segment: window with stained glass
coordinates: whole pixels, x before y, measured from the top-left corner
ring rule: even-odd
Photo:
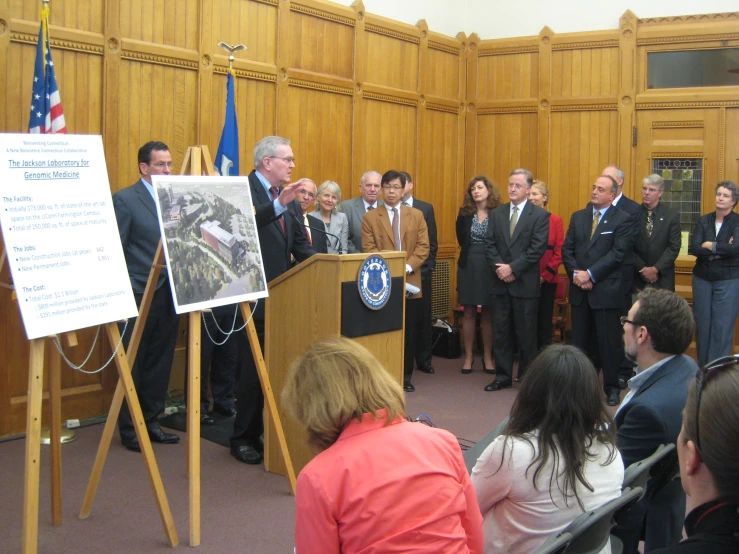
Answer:
[[[699,158],[654,158],[652,161],[653,173],[660,175],[664,180],[664,191],[661,202],[667,206],[675,209],[680,213],[681,231],[692,233],[701,214],[702,170],[703,160]]]

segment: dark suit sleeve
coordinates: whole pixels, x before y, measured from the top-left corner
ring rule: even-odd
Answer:
[[[287,205],[288,211],[284,212],[285,219],[290,218],[290,222],[286,224],[292,233],[292,247],[291,252],[297,261],[301,262],[305,260],[316,253],[309,241],[306,235],[304,227],[294,218],[287,212],[298,213],[302,213],[300,206],[296,200]]]
[[[667,430],[655,411],[647,406],[638,405],[628,409],[623,421],[617,430],[617,445],[622,457],[625,468],[634,463],[644,459],[653,454],[659,445],[667,442]]]
[[[733,218],[733,227],[730,233],[730,240],[733,239],[731,243],[725,240],[716,243],[716,254],[726,258],[731,258],[739,256],[739,217]],[[722,240],[726,236],[725,233],[718,233],[722,236]],[[726,225],[726,219],[724,225]],[[723,227],[721,231],[724,231]]]
[[[596,283],[607,277],[618,270],[623,261],[626,251],[630,248],[632,243],[633,231],[632,221],[627,214],[623,214],[627,216],[621,223],[614,228],[613,233],[614,237],[611,249],[607,254],[599,259],[590,267],[586,268],[592,274],[593,280]]]
[[[457,241],[460,247],[463,248],[465,247],[467,234],[468,230],[466,224],[466,218],[460,213],[457,217],[455,226],[456,230],[456,235]]]
[[[575,224],[576,214],[573,214],[570,220],[570,222],[562,248],[562,258],[568,278],[571,279],[574,271],[578,269],[575,254],[576,232],[576,226]]]
[[[131,213],[127,204],[118,194],[112,196],[114,210],[119,231],[120,238],[124,251],[129,243],[129,241],[132,219]]]
[[[484,244],[485,246],[485,253],[486,259],[492,271],[495,272],[497,269],[496,263],[505,263],[499,253],[495,235],[495,227],[497,223],[497,215],[494,211],[490,213]]]
[[[667,246],[654,265],[661,274],[671,269],[674,265],[675,260],[679,254],[681,243],[681,230],[679,213],[675,213],[673,218],[671,219],[668,231],[668,235]]]
[[[520,275],[535,266],[538,266],[541,259],[546,251],[549,235],[549,214],[542,209],[533,222],[533,228],[530,242],[528,248],[519,256],[510,263],[511,269],[516,276]]]
[[[433,206],[429,204],[429,214],[426,222],[428,231],[429,243],[430,246],[429,253],[427,260],[429,271],[434,271],[435,267],[436,258],[438,247],[437,226],[435,220],[435,215]]]
[[[704,216],[699,219],[699,220],[692,234],[689,249],[689,254],[693,255],[700,259],[708,260],[713,256],[713,252],[710,250],[702,247],[702,243],[706,241],[706,234],[708,222],[708,218]]]

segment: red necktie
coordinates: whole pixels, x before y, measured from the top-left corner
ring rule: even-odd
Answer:
[[[278,196],[279,192],[278,187],[274,186],[270,187],[270,191],[272,195],[272,200],[274,201]],[[282,216],[279,217],[279,222],[281,226],[284,235],[285,233],[286,235],[286,229],[284,220]]]

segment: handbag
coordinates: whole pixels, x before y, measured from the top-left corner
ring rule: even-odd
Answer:
[[[432,328],[432,349],[433,355],[444,358],[451,359],[459,358],[461,355],[461,343],[460,332],[458,328],[450,326],[448,322],[438,318]]]

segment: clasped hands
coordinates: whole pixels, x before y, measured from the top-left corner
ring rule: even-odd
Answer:
[[[498,278],[506,283],[510,283],[514,281],[516,277],[511,268],[509,264],[497,263],[496,274]]]
[[[645,267],[639,270],[639,274],[644,281],[651,284],[655,283],[659,277],[659,270],[653,266]]]
[[[575,270],[573,278],[573,283],[577,286],[583,290],[593,290],[593,283],[589,273],[584,270]]]

